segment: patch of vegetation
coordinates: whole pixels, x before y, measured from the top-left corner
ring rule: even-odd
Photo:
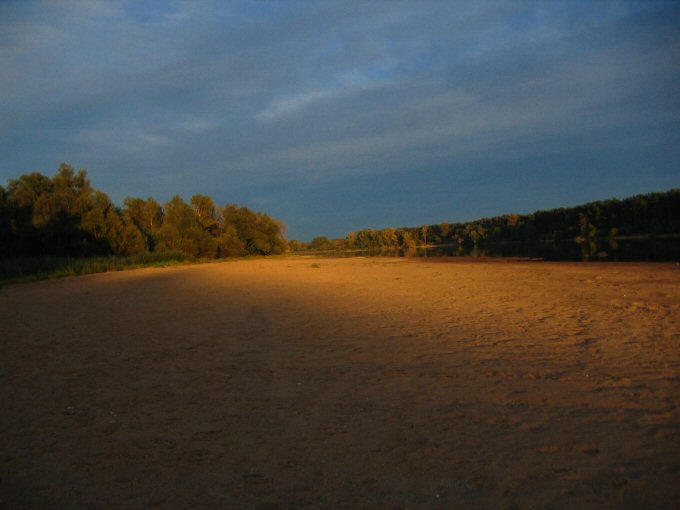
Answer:
[[[125,258],[168,252],[182,252],[185,256],[200,259],[213,259],[251,255],[269,255],[285,253],[288,249],[284,224],[266,214],[233,204],[219,206],[211,197],[199,194],[192,196],[188,204],[179,194],[163,205],[152,198],[127,197],[122,208],[116,207],[105,193],[93,187],[84,169],[77,172],[73,167],[62,163],[56,175],[51,178],[36,172],[11,179],[6,188],[0,185],[0,259],[37,258],[41,259],[45,256],[64,258],[96,258],[114,256]]]
[[[16,283],[28,282],[52,278],[81,275],[146,267],[162,267],[198,261],[179,251],[159,252],[143,253],[125,257],[117,256],[78,258],[74,257],[56,257],[52,256],[0,259],[0,286]]]
[[[349,233],[346,238],[332,239],[322,236],[314,238],[309,244],[292,239],[289,244],[293,252],[312,251],[316,252],[355,250],[398,249],[411,250],[419,246],[453,245],[458,246],[476,246],[491,243],[527,243],[573,241],[583,246],[598,239],[623,239],[680,237],[680,189],[673,189],[666,192],[643,194],[621,200],[613,199],[593,202],[573,207],[537,211],[530,214],[510,214],[466,222],[444,223],[412,227],[386,228],[381,230],[365,229]]]

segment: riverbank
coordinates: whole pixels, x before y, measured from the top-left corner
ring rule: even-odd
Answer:
[[[178,251],[172,252],[158,252],[146,253],[130,256],[72,257],[58,257],[52,256],[7,258],[0,259],[0,287],[8,285],[38,281],[47,279],[126,270],[148,267],[163,267],[180,264],[197,263],[200,262]]]
[[[675,264],[607,264],[504,261],[435,263],[435,259],[291,257],[124,271],[0,288],[1,349],[0,421],[4,444],[0,445],[0,502],[7,508],[469,508],[672,508],[680,497],[677,487],[680,415],[680,271]]]

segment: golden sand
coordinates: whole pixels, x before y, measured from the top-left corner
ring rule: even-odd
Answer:
[[[0,507],[4,509],[101,508],[240,508],[279,509],[298,508],[555,508],[676,508],[680,501],[680,268],[673,264],[591,264],[506,261],[491,262],[388,259],[324,259],[289,257],[109,273],[0,288]]]

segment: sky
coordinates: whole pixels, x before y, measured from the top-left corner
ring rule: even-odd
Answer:
[[[153,197],[163,202],[180,193],[187,200],[195,193],[211,195],[219,204],[235,203],[266,212],[288,224],[288,237],[309,241],[313,236],[343,237],[352,230],[464,221],[508,213],[521,213],[680,187],[680,1],[426,1],[197,1],[1,0],[0,5],[0,185],[29,171],[53,176],[62,162],[86,169],[95,187],[104,190],[121,207],[126,196]]]

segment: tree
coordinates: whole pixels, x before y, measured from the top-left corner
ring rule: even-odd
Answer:
[[[3,186],[0,186],[0,257],[7,256],[10,252],[10,247],[12,243],[12,231],[10,219],[11,217],[11,211],[8,202],[8,195]]]
[[[225,229],[230,225],[234,227],[240,240],[249,254],[259,254],[264,255],[284,253],[288,247],[284,236],[285,226],[280,222],[263,213],[257,213],[245,207],[238,207],[234,204],[229,204],[223,209],[220,228]]]
[[[310,244],[312,249],[317,250],[328,250],[331,248],[331,244],[328,238],[324,236],[319,236],[313,238]]]
[[[39,173],[24,174],[17,180],[11,179],[7,190],[8,201],[11,201],[16,208],[32,208],[38,197],[53,190],[53,185],[51,179]]]
[[[382,230],[382,245],[389,247],[396,247],[399,243],[397,235],[395,229],[391,228],[387,228]]]
[[[155,251],[169,251],[180,250],[181,246],[181,235],[177,227],[170,223],[166,222],[157,230],[156,237],[156,242]]]
[[[429,227],[426,225],[424,225],[420,227],[420,233],[422,237],[422,244],[427,246],[428,242],[428,235]]]
[[[53,179],[36,172],[11,180],[6,188],[0,186],[0,256],[41,254],[85,256],[111,253],[125,255],[158,250],[181,250],[194,257],[208,258],[243,255],[249,253],[265,254],[282,253],[288,249],[284,224],[264,213],[233,205],[220,210],[208,195],[194,195],[188,205],[178,194],[165,204],[164,208],[154,199],[126,198],[123,209],[119,210],[105,193],[93,188],[85,170],[75,171],[71,165],[62,164]]]
[[[94,252],[99,253],[113,253],[121,255],[132,255],[144,252],[147,248],[147,244],[141,230],[130,220],[119,212],[106,194],[97,189],[93,194],[88,208],[82,219],[82,228],[94,238]]]
[[[450,235],[452,231],[452,227],[454,227],[449,223],[442,223],[439,225],[440,229],[440,233],[441,239],[444,243],[445,242],[450,239]]]
[[[304,248],[304,244],[298,240],[293,239],[289,241],[289,249],[294,252],[303,250]]]
[[[413,250],[417,247],[415,240],[413,239],[408,231],[403,231],[402,234],[402,243],[401,243],[404,250]]]
[[[228,225],[222,229],[217,239],[218,257],[227,257],[242,256],[247,253],[243,242],[239,238],[236,229],[233,225]]]
[[[37,231],[43,251],[59,255],[75,255],[92,254],[109,251],[88,232],[82,227],[82,221],[90,206],[94,192],[85,170],[81,170],[76,173],[72,166],[63,163],[52,180],[52,185],[50,190],[39,195],[33,205],[32,222]]]
[[[218,253],[218,241],[200,227],[191,227],[182,232],[179,246],[181,251],[193,257],[213,259],[217,257]]]
[[[347,246],[350,248],[356,248],[357,246],[357,232],[352,231],[348,234],[346,238]]]
[[[156,244],[158,231],[161,227],[163,222],[163,210],[160,204],[154,199],[150,197],[145,200],[140,198],[128,197],[124,202],[123,215],[127,223],[132,223],[139,229],[143,236],[147,250],[153,251]]]
[[[208,196],[199,194],[192,196],[191,203],[193,207],[200,225],[204,230],[213,234],[216,232],[219,227],[216,214],[216,207],[213,199]]]
[[[204,229],[198,210],[205,214],[206,210],[188,204],[177,194],[169,202],[165,204],[163,226],[158,231],[158,245],[160,250],[179,250],[193,257],[206,258],[217,258],[219,250],[219,243],[212,234],[217,233],[216,228],[212,227],[212,232]],[[202,207],[210,207],[214,212],[214,205],[209,197],[196,196],[195,202]],[[207,222],[207,215],[203,219]]]
[[[89,206],[81,218],[81,226],[84,231],[88,232],[93,239],[92,244],[92,254],[107,254],[115,251],[114,246],[114,238],[119,237],[119,232],[122,228],[122,222],[113,204],[107,195],[100,191],[96,191],[91,198]]]
[[[597,238],[598,231],[595,225],[591,224],[588,215],[581,213],[579,215],[580,235],[576,240],[589,240]]]
[[[175,195],[170,201],[165,204],[164,209],[165,214],[164,219],[164,224],[168,224],[174,226],[180,233],[192,227],[201,227],[195,211],[191,206],[185,203],[181,196]]]

